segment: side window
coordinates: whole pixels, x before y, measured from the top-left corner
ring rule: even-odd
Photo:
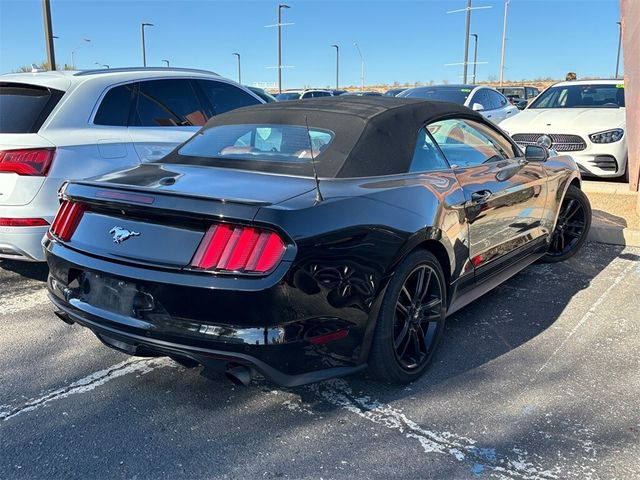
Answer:
[[[418,137],[409,171],[410,172],[422,172],[448,169],[449,165],[436,145],[431,137],[424,128],[419,131]]]
[[[131,125],[147,127],[170,126],[198,126],[206,124],[207,117],[190,80],[170,79],[172,80],[154,80],[140,82],[138,94],[134,106]]]
[[[109,90],[103,98],[95,116],[93,123],[97,125],[118,126],[127,126],[130,110],[133,90],[135,84],[128,84],[115,87]]]
[[[319,92],[314,92],[313,98],[323,97],[330,96],[330,94],[329,92],[325,92],[317,91]]]
[[[509,142],[487,126],[474,121],[459,119],[450,119],[429,124],[428,129],[451,165],[463,168],[506,159],[514,156],[513,148]]]
[[[305,92],[300,98],[302,99],[313,98],[313,92]]]
[[[245,91],[231,84],[211,80],[196,80],[196,82],[203,92],[206,99],[211,105],[212,109],[211,115],[215,115],[246,106],[260,104],[260,101]]]
[[[471,102],[471,108],[476,103],[481,104],[484,110],[491,110],[492,108],[489,103],[489,99],[486,93],[488,91],[485,89],[479,89],[474,95]]]
[[[505,106],[508,102],[506,98],[501,94],[497,92],[491,90],[487,90],[490,100],[490,101],[494,106],[494,108],[501,108]]]

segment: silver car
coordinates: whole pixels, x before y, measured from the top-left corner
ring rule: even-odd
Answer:
[[[169,68],[130,68],[72,72],[41,72],[0,75],[0,258],[37,261],[44,261],[41,242],[58,208],[57,191],[65,180],[83,179],[159,159],[192,136],[210,117],[239,107],[263,103],[255,94],[234,82],[207,71]]]
[[[483,86],[469,85],[461,84],[463,85],[450,85],[428,86],[412,88],[404,91],[396,96],[403,97],[423,98],[431,100],[446,101],[463,105],[480,113],[486,118],[497,124],[506,119],[515,116],[519,111],[517,107],[511,104],[503,94],[492,88]]]

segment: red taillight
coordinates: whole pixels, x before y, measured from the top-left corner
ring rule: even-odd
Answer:
[[[51,165],[55,152],[55,148],[35,148],[33,149],[5,150],[0,152],[0,171],[17,173],[18,175],[29,176],[46,176]]]
[[[276,233],[256,228],[223,224],[211,226],[206,233],[195,254],[191,263],[192,268],[208,270],[237,271],[251,273],[265,273],[272,269],[281,259],[285,250],[284,242]]]
[[[50,230],[53,235],[64,241],[69,241],[78,225],[86,208],[83,204],[76,203],[69,201],[64,201],[61,206],[56,216]]]
[[[49,226],[49,224],[46,220],[39,218],[0,218],[0,226],[17,227]]]

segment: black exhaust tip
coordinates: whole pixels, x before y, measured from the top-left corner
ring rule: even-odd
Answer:
[[[54,314],[61,320],[66,323],[70,325],[72,325],[75,323],[65,312],[61,311],[54,311]]]
[[[240,365],[229,365],[225,373],[225,377],[229,380],[236,385],[240,385],[245,386],[249,385],[251,381],[254,376],[254,370],[249,367]]]

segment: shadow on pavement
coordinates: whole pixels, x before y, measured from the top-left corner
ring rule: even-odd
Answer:
[[[44,282],[46,282],[48,274],[48,268],[46,263],[42,262],[27,262],[11,260],[0,260],[0,269],[6,270],[17,274],[23,277]]]

